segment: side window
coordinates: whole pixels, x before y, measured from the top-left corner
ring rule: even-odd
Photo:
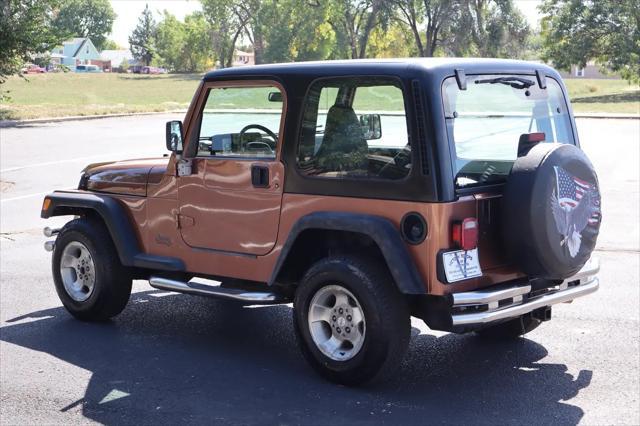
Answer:
[[[350,77],[346,78],[319,80],[312,85],[305,100],[302,127],[298,145],[297,166],[304,175],[331,178],[363,178],[402,179],[409,174],[412,162],[411,148],[408,133],[403,92],[399,82],[393,79]]]
[[[281,119],[283,112],[283,95],[279,89],[273,86],[247,87],[217,87],[209,90],[200,123],[197,157],[237,157],[275,159]]]

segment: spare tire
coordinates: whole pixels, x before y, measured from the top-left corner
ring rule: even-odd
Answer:
[[[588,260],[595,247],[601,221],[601,202],[597,176],[591,163],[584,152],[572,144],[539,143],[526,154],[515,161],[505,186],[502,210],[502,235],[505,248],[512,261],[525,273],[531,277],[550,279],[564,279],[577,273]]]

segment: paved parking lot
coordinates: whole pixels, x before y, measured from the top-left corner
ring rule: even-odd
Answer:
[[[173,424],[181,423],[260,424],[354,424],[374,422],[393,425],[437,423],[466,424],[640,424],[639,342],[640,198],[640,120],[578,120],[581,142],[600,173],[604,219],[597,251],[602,263],[601,290],[594,295],[554,309],[554,319],[514,344],[484,344],[472,335],[459,336],[431,331],[419,321],[413,321],[414,331],[407,358],[391,382],[355,390],[323,382],[308,368],[295,347],[289,306],[247,308],[215,300],[155,291],[144,282],[136,282],[128,308],[113,321],[103,324],[87,324],[73,320],[59,304],[50,275],[50,255],[42,250],[41,221],[38,217],[42,195],[52,189],[74,187],[84,164],[108,159],[163,155],[164,122],[174,116],[154,116],[84,121],[0,129],[0,166],[2,190],[0,214],[0,424],[80,423]]]

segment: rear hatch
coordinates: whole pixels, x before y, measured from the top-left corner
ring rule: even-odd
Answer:
[[[510,263],[502,244],[501,218],[508,212],[502,212],[502,192],[514,161],[536,143],[548,143],[552,142],[575,144],[570,112],[560,83],[552,78],[546,78],[546,87],[542,88],[535,75],[490,75],[466,75],[466,87],[453,77],[445,80],[442,91],[455,187],[460,203],[474,203],[478,227],[478,256],[485,279],[475,279],[475,286],[480,287],[494,283],[496,274],[507,278],[519,275],[516,267]]]

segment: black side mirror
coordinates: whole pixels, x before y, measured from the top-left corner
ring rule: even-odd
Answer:
[[[166,122],[166,146],[168,150],[177,153],[182,153],[183,149],[183,133],[182,122],[177,120],[173,121]]]
[[[268,96],[268,100],[271,102],[283,102],[283,97],[281,92],[269,92]]]
[[[381,122],[381,118],[379,114],[365,114],[361,115],[359,119],[365,139],[369,140],[380,139],[382,135]]]

